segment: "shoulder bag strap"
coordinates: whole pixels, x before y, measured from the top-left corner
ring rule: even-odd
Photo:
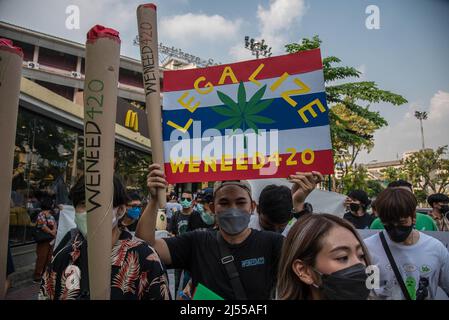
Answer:
[[[388,245],[386,241],[384,233],[382,231],[378,234],[381,240],[381,242],[386,254],[391,266],[392,267],[396,278],[399,284],[403,294],[405,296],[406,300],[412,300],[408,291],[405,285],[402,277],[392,254]]]
[[[234,262],[234,258],[230,252],[222,236],[218,230],[217,233],[217,239],[221,258],[220,262],[224,265],[233,289],[235,296],[236,300],[247,300],[246,293],[241,282],[240,277]]]

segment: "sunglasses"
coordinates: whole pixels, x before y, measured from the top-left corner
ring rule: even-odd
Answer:
[[[181,201],[192,201],[192,199],[190,198],[181,197]]]

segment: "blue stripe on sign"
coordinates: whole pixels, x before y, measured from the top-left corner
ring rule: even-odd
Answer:
[[[282,130],[304,128],[327,125],[329,124],[328,112],[325,92],[315,93],[316,94],[302,95],[291,97],[297,103],[296,107],[292,107],[289,103],[282,98],[276,98],[268,108],[257,114],[259,116],[268,117],[275,122],[271,124],[256,123],[258,128],[267,130],[274,129]],[[163,125],[163,140],[166,141],[170,140],[170,135],[175,128],[166,124],[169,120],[182,127],[191,119],[194,121],[201,121],[201,133],[208,129],[216,128],[221,122],[230,119],[230,118],[217,113],[210,107],[206,108],[198,108],[193,113],[186,109],[180,110],[162,111]],[[315,111],[317,116],[313,118],[310,112],[306,111],[305,115],[309,121],[305,123],[297,111],[314,100],[319,99],[322,104],[326,109],[324,113],[319,110],[318,106],[313,106],[313,110]],[[193,125],[188,130],[191,138],[193,133]],[[225,129],[219,130],[224,136]],[[244,130],[249,129],[245,126]]]

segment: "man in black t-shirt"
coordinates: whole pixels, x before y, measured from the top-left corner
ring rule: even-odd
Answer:
[[[187,270],[191,273],[193,289],[200,283],[225,299],[236,299],[236,294],[233,289],[227,272],[220,253],[217,236],[219,232],[232,256],[234,264],[239,274],[241,283],[247,298],[259,300],[272,298],[283,240],[282,235],[268,231],[259,231],[248,228],[250,215],[255,208],[255,204],[252,200],[249,182],[236,180],[216,183],[214,188],[212,210],[216,215],[219,230],[197,231],[189,232],[176,237],[156,240],[154,232],[158,205],[156,196],[158,188],[165,188],[167,183],[159,164],[153,164],[149,167],[148,184],[152,200],[145,210],[138,225],[136,233],[138,237],[147,241],[153,246],[160,256],[162,261],[170,268],[182,268]]]
[[[345,203],[348,208],[348,210],[343,217],[346,221],[347,220],[352,223],[356,229],[369,229],[374,219],[374,217],[370,215],[366,212],[367,208],[370,203],[370,201],[366,192],[362,190],[354,190],[349,193]]]

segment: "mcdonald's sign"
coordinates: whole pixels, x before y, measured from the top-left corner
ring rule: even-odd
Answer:
[[[138,117],[138,116],[137,112],[130,110],[128,110],[125,117],[125,127],[126,127],[136,132],[139,132]]]

